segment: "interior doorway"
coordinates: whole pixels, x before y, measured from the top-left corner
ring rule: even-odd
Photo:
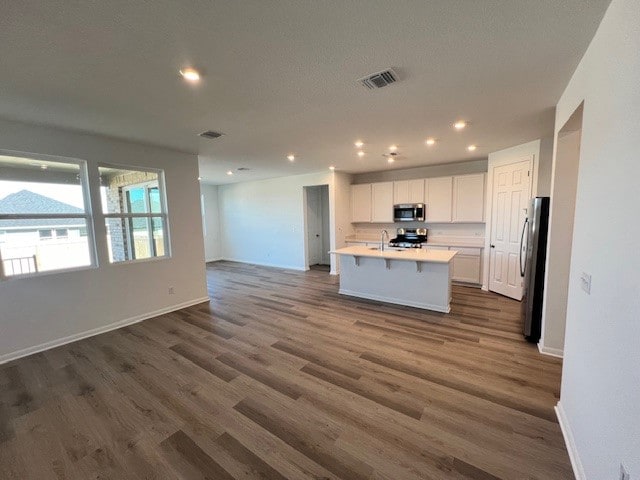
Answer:
[[[556,143],[556,154],[553,170],[546,268],[542,325],[542,336],[539,349],[545,353],[559,356],[563,355],[572,250],[573,234],[582,130],[583,104],[581,104],[558,132]]]
[[[320,265],[325,266],[330,266],[330,221],[329,198],[329,189],[328,185],[321,185],[317,186],[304,187],[306,222],[306,264],[308,268]]]

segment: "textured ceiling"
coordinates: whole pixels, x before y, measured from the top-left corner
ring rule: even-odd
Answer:
[[[0,117],[72,128],[166,146],[199,154],[203,180],[212,184],[318,171],[333,164],[340,170],[359,172],[450,162],[483,157],[496,150],[553,133],[553,108],[591,39],[610,0],[426,0],[218,1],[204,0],[68,1],[0,0],[0,34]],[[398,83],[373,92],[357,84],[357,78],[392,66],[402,77]],[[186,85],[176,72],[190,64],[202,70],[204,77],[199,86]],[[381,155],[392,142],[398,145],[403,158],[390,167]],[[218,140],[200,139],[197,134],[210,128],[227,134]],[[452,131],[451,123],[461,117],[472,124],[462,133]],[[363,139],[367,155],[361,159],[355,155],[354,140]],[[429,149],[423,144],[426,136],[438,137],[438,145]],[[229,177],[224,172],[240,167],[252,168]],[[285,157],[291,151],[298,157],[292,165]],[[464,149],[473,142],[479,146],[473,154]]]

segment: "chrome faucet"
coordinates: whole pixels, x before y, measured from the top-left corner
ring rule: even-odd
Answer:
[[[381,241],[380,250],[383,251],[384,251],[384,240],[385,234],[388,242],[389,240],[389,235],[387,231],[388,230],[382,230],[381,235]]]

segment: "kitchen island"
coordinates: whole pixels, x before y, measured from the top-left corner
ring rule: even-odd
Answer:
[[[329,252],[340,256],[340,286],[339,293],[346,295],[448,313],[450,309],[451,289],[451,262],[457,252],[449,250],[411,249],[402,249],[386,248],[383,252],[379,248],[363,246],[351,246]]]

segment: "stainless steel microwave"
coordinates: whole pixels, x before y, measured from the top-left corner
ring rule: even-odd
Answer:
[[[411,222],[409,221],[424,222],[425,220],[425,204],[421,203],[416,204],[398,204],[394,205],[394,221],[397,222]]]

